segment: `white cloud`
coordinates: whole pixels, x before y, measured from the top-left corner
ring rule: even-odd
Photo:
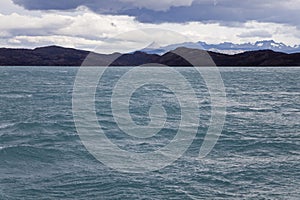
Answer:
[[[48,14],[44,14],[40,17],[33,16],[27,15],[22,15],[15,13],[11,13],[13,14],[5,15],[1,15],[0,13],[0,30],[14,30],[18,29],[22,30],[27,29],[27,30],[34,29],[47,29],[63,27],[64,26],[73,20],[73,18],[69,16],[63,15]]]
[[[300,7],[300,1],[298,0],[286,0],[284,1],[279,1],[277,2],[279,7],[293,10],[295,10],[299,11]]]
[[[133,17],[125,16],[100,15],[90,12],[86,12],[73,17],[72,17],[71,21],[65,26],[56,31],[57,33],[65,35],[70,35],[84,37],[88,37],[97,39],[101,39],[109,37],[123,32],[132,30],[138,27],[139,23],[135,21]]]
[[[238,36],[242,38],[251,38],[255,37],[260,38],[272,38],[272,34],[271,34],[267,31],[261,30],[257,30],[259,31],[246,31],[243,33],[242,33],[239,35]]]

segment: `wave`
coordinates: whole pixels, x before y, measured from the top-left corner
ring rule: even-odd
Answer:
[[[34,95],[30,94],[0,94],[0,98],[16,99],[23,98],[30,98]]]
[[[0,124],[0,129],[4,129],[12,127],[17,124],[15,123],[2,123],[4,124]]]

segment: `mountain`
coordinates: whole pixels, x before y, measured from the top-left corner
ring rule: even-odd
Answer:
[[[272,40],[266,40],[262,41],[259,41],[255,43],[233,44],[235,43],[226,42],[218,44],[208,44],[204,42],[198,42],[194,43],[190,42],[186,43],[173,44],[168,46],[160,47],[148,47],[144,49],[140,50],[147,53],[154,53],[162,55],[163,54],[179,47],[184,47],[209,51],[231,55],[245,52],[249,51],[268,50],[272,50],[277,52],[290,53],[295,53],[300,52],[300,45],[290,46],[286,45],[283,43],[278,43]]]
[[[43,47],[32,49],[34,50],[28,49],[16,49],[0,48],[0,66],[81,66],[86,58],[90,56],[89,63],[83,63],[86,65],[95,65],[96,62],[98,66],[99,65],[105,66],[109,60],[113,60],[121,55],[117,53],[108,55],[102,54],[98,54],[87,51],[61,47],[59,46],[46,46],[48,47]]]
[[[159,64],[171,66],[192,66],[187,60],[177,55],[186,55],[195,62],[197,66],[210,66],[214,65],[221,66],[300,66],[300,53],[289,54],[270,50],[266,50],[250,51],[233,55],[219,53],[192,48],[180,47],[161,55],[155,54],[151,54],[139,51],[133,53],[125,54],[113,53],[115,54],[98,54],[92,52],[56,46],[51,46],[32,49],[14,49],[0,48],[0,66],[82,66],[105,66],[110,64],[112,66],[137,66],[147,64]],[[88,55],[89,59],[86,59]]]
[[[65,48],[57,46],[51,46],[47,47],[43,47],[34,49],[33,50],[29,49],[14,49],[0,48],[0,65],[13,66],[52,66],[76,66],[80,65],[89,53],[88,51],[85,51],[68,48]]]
[[[145,48],[140,50],[142,52],[144,52],[150,54],[155,54],[162,55],[168,52],[176,49],[180,47],[184,47],[193,49],[206,50],[198,43],[191,43],[193,42],[186,43],[182,43],[165,46],[163,47],[159,46],[159,44],[155,42],[154,42]]]
[[[221,53],[225,53],[230,54],[230,52],[240,53],[248,51],[269,50],[275,51],[276,52],[291,53],[295,53],[300,52],[300,47],[296,46],[292,47],[284,44],[285,43],[278,43],[272,40],[266,40],[264,41],[259,41],[253,44],[252,43],[236,44],[225,42],[227,43],[223,43],[216,45],[210,45],[203,42],[199,42],[200,45],[203,46],[205,50],[213,51]]]
[[[143,49],[140,50],[140,52],[143,52],[149,54],[159,54],[159,55],[163,54],[167,52],[167,50],[161,47],[158,43],[154,42],[152,42],[152,43],[148,45],[148,46]]]
[[[212,52],[208,52],[214,61],[217,66],[300,66],[300,53],[289,54],[278,52],[277,52],[270,50],[260,50],[256,51],[250,51],[238,54],[233,55],[229,55]]]

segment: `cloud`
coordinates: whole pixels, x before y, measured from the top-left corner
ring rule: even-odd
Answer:
[[[86,2],[83,0],[70,0],[66,1],[56,0],[13,0],[14,3],[23,7],[29,10],[50,10],[52,9],[59,10],[74,9],[81,5],[82,5]]]
[[[283,1],[265,0],[246,0],[242,1],[230,0],[146,0],[111,0],[107,1],[91,0],[69,0],[65,1],[57,0],[12,0],[17,4],[22,6],[27,9],[44,10],[65,10],[74,9],[80,6],[85,6],[97,13],[102,14],[106,14],[127,15],[136,17],[136,19],[142,22],[153,23],[174,22],[178,22],[182,23],[192,21],[216,21],[221,23],[224,22],[245,22],[251,20],[262,22],[267,22],[282,23],[300,26],[299,15],[300,5],[299,0],[287,0]]]
[[[97,46],[100,53],[110,53],[116,51],[127,52],[143,48],[153,42],[159,43],[161,46],[189,41],[193,42],[202,41],[215,44],[225,42],[242,43],[270,39],[290,45],[300,44],[300,24],[298,11],[300,7],[296,0],[276,1],[266,0],[262,2],[258,0],[247,0],[238,2],[231,0],[154,0],[143,1],[139,0],[112,0],[108,1],[92,0],[70,0],[66,1],[56,0],[13,0],[17,5],[12,3],[12,0],[0,1],[0,46],[9,47],[16,47],[33,48],[38,46],[55,45],[92,50]],[[134,33],[121,35],[125,32],[145,28],[164,29],[181,33],[188,38],[183,38],[168,31],[153,33],[147,35]]]
[[[283,24],[252,21],[233,23],[207,22],[198,22],[174,23],[166,22],[157,24],[145,23],[137,21],[134,16],[122,15],[118,15],[98,14],[84,7],[80,7],[71,12],[65,11],[38,12],[34,11],[31,15],[26,12],[21,11],[18,13],[4,14],[0,14],[0,46],[9,47],[18,47],[33,48],[38,46],[55,45],[92,50],[97,46],[100,53],[110,53],[115,51],[128,52],[143,48],[153,42],[157,42],[162,46],[170,44],[192,41],[192,42],[203,41],[210,43],[232,42],[237,43],[250,42],[254,42],[258,39],[269,39],[271,33],[273,40],[291,45],[300,44],[300,32],[297,27]],[[151,32],[147,35],[134,32],[130,34],[124,35],[126,32],[144,28],[151,29],[169,30],[179,33],[187,37],[184,38],[170,32],[166,31]]]
[[[185,6],[190,6],[194,0],[159,0],[161,1],[153,0],[142,1],[140,0],[112,0],[108,1],[98,0],[70,0],[66,1],[56,0],[13,0],[14,3],[24,7],[25,8],[31,10],[63,10],[74,9],[80,6],[86,6],[95,11],[102,13],[117,13],[123,10],[129,10],[133,8],[139,9],[144,8],[151,10],[162,11],[167,11],[170,7]]]
[[[137,0],[120,0],[120,1],[125,3],[129,3],[134,7],[140,8],[144,8],[157,11],[166,11],[172,7],[187,6],[191,6],[193,2],[193,0],[158,0],[160,1],[154,0],[149,0],[145,1]]]
[[[244,32],[238,35],[238,37],[245,38],[250,38],[254,37],[261,38],[271,38],[272,36],[272,34],[267,31],[263,30],[257,30],[259,31],[254,31]]]

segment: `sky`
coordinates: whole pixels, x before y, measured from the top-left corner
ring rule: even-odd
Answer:
[[[0,47],[19,48],[33,48],[42,46],[53,45],[90,50],[103,51],[100,53],[110,53],[116,51],[123,53],[131,49],[140,49],[154,42],[162,46],[176,43],[203,41],[212,44],[226,42],[241,43],[265,40],[273,40],[292,46],[300,44],[300,0],[245,0],[241,1],[235,0],[0,0]],[[159,31],[149,31],[148,35],[139,34],[138,29],[161,30]]]

